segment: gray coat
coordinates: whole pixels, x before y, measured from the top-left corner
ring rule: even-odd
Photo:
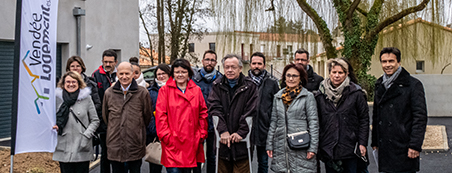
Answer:
[[[317,172],[316,160],[315,157],[307,161],[307,152],[312,152],[317,153],[319,138],[319,130],[316,101],[313,94],[305,88],[303,88],[299,95],[294,99],[286,112],[286,110],[281,97],[285,88],[275,94],[275,98],[273,102],[273,106],[270,127],[268,133],[266,150],[273,150],[273,157],[271,165],[271,169],[275,172],[299,172],[307,173],[308,172]],[[310,147],[306,150],[291,150],[288,146],[286,139],[287,134],[294,133],[308,130],[311,136],[311,140]],[[287,114],[288,128],[287,127],[288,133],[286,133],[286,124],[285,117]]]
[[[89,161],[93,159],[93,153],[92,138],[93,134],[96,130],[99,125],[99,121],[94,104],[90,96],[91,91],[89,87],[85,87],[87,88],[80,89],[79,95],[76,103],[70,108],[83,123],[87,127],[86,131],[76,120],[73,114],[71,112],[69,115],[68,121],[65,127],[62,135],[58,135],[58,143],[56,147],[55,151],[53,155],[53,160],[63,162],[78,162]],[[57,88],[55,92],[56,97],[56,101],[58,106],[57,110],[63,102],[62,94],[63,90],[61,88]]]

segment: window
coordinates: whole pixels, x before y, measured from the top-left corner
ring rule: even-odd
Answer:
[[[215,52],[215,43],[209,43],[209,49]]]
[[[424,61],[416,61],[416,73],[421,73],[425,72],[424,65]]]
[[[195,51],[195,47],[194,43],[189,43],[189,52],[191,53]]]

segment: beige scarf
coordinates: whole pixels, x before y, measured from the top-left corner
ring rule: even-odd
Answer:
[[[349,86],[350,82],[350,78],[347,76],[345,80],[343,81],[341,85],[335,88],[333,86],[331,83],[331,82],[330,78],[328,78],[323,81],[322,82],[319,88],[321,93],[326,95],[328,100],[330,100],[335,104],[333,105],[337,106],[337,104],[341,98],[342,97],[342,93],[345,87]]]

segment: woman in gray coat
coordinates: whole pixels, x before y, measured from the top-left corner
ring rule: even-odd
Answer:
[[[289,64],[284,69],[282,78],[286,83],[288,85],[277,93],[273,102],[272,116],[266,144],[267,154],[272,158],[271,169],[275,172],[289,172],[317,173],[317,163],[315,157],[318,145],[318,120],[316,102],[313,94],[303,87],[307,82],[307,73],[301,65]],[[286,138],[288,134],[294,133],[306,131],[310,134],[310,145],[308,149],[301,149],[293,150],[289,148]]]
[[[58,142],[52,160],[59,161],[61,173],[75,172],[73,173],[89,172],[89,161],[93,159],[93,149],[92,140],[93,134],[99,125],[99,121],[94,104],[90,96],[91,89],[87,87],[79,73],[70,71],[64,75],[58,84],[58,87],[55,92],[58,107],[56,115],[56,124],[52,127],[58,131]]]

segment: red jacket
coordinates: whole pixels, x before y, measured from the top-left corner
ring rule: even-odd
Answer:
[[[176,167],[185,168],[196,167],[198,162],[205,162],[205,160],[202,141],[207,138],[207,108],[200,88],[190,79],[188,83],[184,95],[177,87],[176,82],[171,77],[166,84],[166,85],[160,88],[156,105],[156,121],[157,135],[161,141],[162,151],[161,163],[166,167]]]

